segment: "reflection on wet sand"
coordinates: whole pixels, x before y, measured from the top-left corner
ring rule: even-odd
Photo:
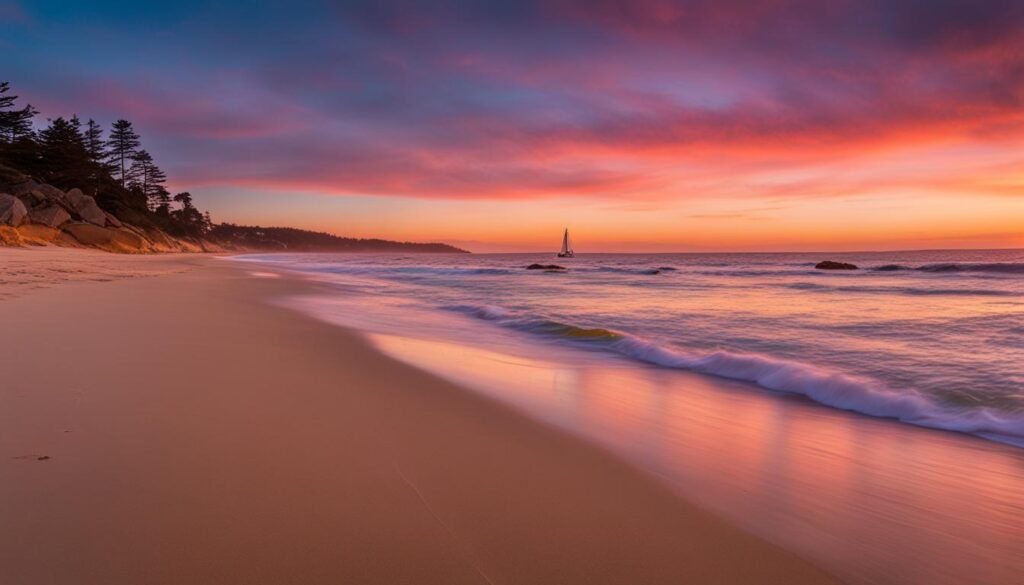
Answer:
[[[960,434],[924,429],[829,409],[804,400],[769,394],[742,384],[677,371],[629,366],[572,365],[506,354],[459,344],[386,335],[371,335],[376,346],[395,357],[461,383],[615,451],[647,471],[661,477],[688,498],[762,536],[797,552],[850,583],[1013,584],[1024,571],[1024,529],[1018,523],[1024,516],[1024,450]]]

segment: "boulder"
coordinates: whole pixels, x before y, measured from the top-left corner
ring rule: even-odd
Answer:
[[[65,209],[55,204],[51,204],[44,207],[40,207],[34,208],[29,211],[29,218],[33,223],[56,228],[71,220],[71,216]]]
[[[89,197],[89,203],[82,206],[76,210],[81,219],[95,225],[103,227],[107,225],[107,217],[105,212]]]
[[[39,183],[31,179],[28,179],[21,182],[11,185],[10,190],[9,188],[10,193],[16,196],[22,196],[29,193],[38,188]]]
[[[19,246],[23,246],[25,243],[18,229],[0,224],[0,246],[9,246],[14,247]]]
[[[82,220],[98,226],[103,227],[107,225],[107,213],[100,208],[92,197],[84,194],[80,189],[75,188],[68,191],[64,196],[65,199],[77,216]]]
[[[57,188],[47,184],[37,184],[31,191],[39,191],[46,199],[57,201],[62,201],[66,198],[64,192]]]
[[[39,207],[46,206],[54,202],[41,191],[37,189],[33,189],[32,191],[18,195],[29,207]]]
[[[4,193],[0,193],[0,224],[16,227],[22,224],[25,220],[28,214],[27,209],[20,199],[11,195]]]
[[[833,261],[821,261],[814,268],[821,270],[858,270],[857,266],[853,264]]]
[[[535,263],[526,267],[527,270],[543,270],[550,271],[565,270],[565,267],[559,266],[560,265],[548,264],[549,265]]]
[[[124,253],[140,253],[152,251],[151,243],[129,230],[121,228],[113,229],[98,226],[87,223],[69,223],[62,228],[83,245],[111,252]]]
[[[51,244],[63,245],[65,241],[71,239],[68,235],[63,233],[60,229],[44,225],[33,223],[29,223],[21,226],[18,230],[25,244],[39,246],[43,246]]]
[[[79,188],[73,188],[63,194],[63,198],[74,208],[86,204],[85,199],[87,196]]]
[[[122,222],[113,215],[107,212],[104,212],[106,217],[106,222],[107,226],[112,227],[121,228],[119,227],[124,227]]]

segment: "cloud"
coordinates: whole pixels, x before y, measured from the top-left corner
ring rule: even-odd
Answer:
[[[992,152],[1019,147],[1024,137],[1024,4],[1010,0],[980,3],[955,0],[862,1],[760,0],[565,0],[506,2],[448,0],[411,2],[267,3],[246,12],[183,3],[156,15],[97,8],[114,20],[70,12],[21,43],[34,76],[20,92],[42,108],[133,119],[177,183],[242,185],[351,194],[399,195],[432,198],[528,198],[563,196],[632,200],[697,197],[839,196],[865,189],[904,187],[915,180],[920,187],[1014,191],[1013,169],[998,167],[980,181],[971,166],[948,157],[930,176],[893,174],[884,161],[912,149],[989,145]],[[764,178],[769,168],[799,177],[782,183]],[[79,78],[73,85],[56,80],[73,65]],[[148,15],[158,26],[159,35],[142,26]],[[865,165],[879,169],[865,178],[856,172]]]

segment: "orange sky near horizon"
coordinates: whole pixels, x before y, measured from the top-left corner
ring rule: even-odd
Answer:
[[[753,156],[723,155],[718,162],[708,161],[699,170],[692,164],[666,164],[663,155],[614,154],[658,181],[632,189],[590,193],[531,192],[517,196],[421,197],[358,194],[325,187],[279,185],[276,189],[247,187],[243,195],[235,185],[191,187],[215,194],[207,199],[215,216],[236,222],[266,225],[273,222],[342,235],[416,241],[442,241],[480,252],[543,251],[557,247],[563,227],[569,227],[578,251],[604,252],[869,250],[1024,247],[1024,146],[1017,144],[981,144],[947,140],[938,146],[893,142],[835,155],[774,162],[764,152]],[[235,204],[236,197],[244,197],[245,205]],[[614,163],[610,158],[599,161],[604,166]]]

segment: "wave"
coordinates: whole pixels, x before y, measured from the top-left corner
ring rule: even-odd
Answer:
[[[504,275],[513,274],[513,270],[498,268],[473,268],[409,266],[325,266],[323,267],[312,267],[305,269],[311,272],[317,272],[335,274],[365,275],[382,277],[397,276],[415,277],[420,276],[453,276],[476,275]]]
[[[845,286],[831,286],[822,284],[805,282],[789,283],[784,287],[797,290],[807,290],[831,292],[864,293],[899,294],[917,296],[1017,296],[1018,293],[1003,290],[959,288],[954,289],[906,287],[862,286],[851,285]]]
[[[623,274],[642,275],[653,275],[665,272],[672,272],[677,271],[676,267],[662,266],[654,268],[626,268],[610,266],[598,266],[591,271],[598,272]]]
[[[916,267],[895,264],[891,264],[870,268],[872,271],[918,271],[932,273],[955,273],[970,272],[1017,274],[1024,274],[1024,263],[1014,262],[990,263],[963,263],[950,262],[926,264]]]
[[[919,267],[918,270],[929,272],[983,272],[1017,274],[1024,274],[1024,263],[1018,263],[1008,262],[1006,263],[948,263],[930,264]]]
[[[455,305],[446,308],[517,330],[578,343],[612,352],[634,360],[668,368],[688,370],[751,383],[771,391],[801,395],[821,404],[876,417],[896,419],[906,423],[927,427],[974,434],[993,440],[1024,445],[1024,413],[1005,413],[986,407],[951,407],[942,405],[912,389],[896,391],[877,381],[833,371],[825,367],[763,355],[717,350],[702,354],[660,344],[632,335],[603,328],[588,328],[530,315],[519,314],[495,306]]]

